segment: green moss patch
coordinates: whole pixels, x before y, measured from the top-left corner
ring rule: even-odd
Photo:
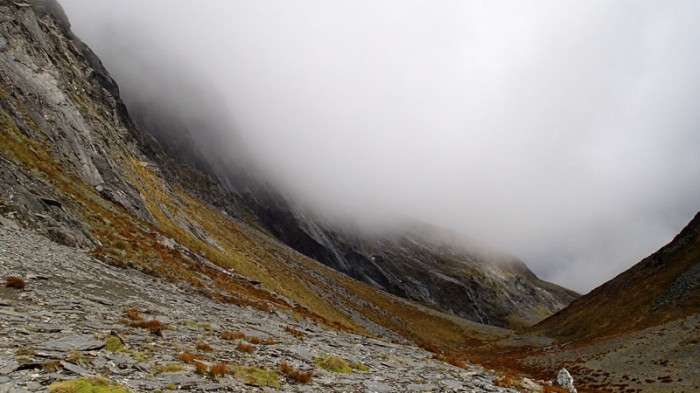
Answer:
[[[125,347],[122,342],[118,337],[111,336],[106,339],[105,349],[108,351],[113,352],[120,352],[125,350]]]
[[[233,373],[234,377],[241,379],[247,384],[262,387],[279,387],[279,375],[277,371],[263,369],[255,367],[245,366],[240,366],[235,368]]]
[[[48,393],[131,393],[131,391],[124,387],[108,380],[103,378],[79,378],[71,380],[52,383],[48,388]]]
[[[329,354],[327,354],[321,357],[315,358],[315,362],[316,366],[331,372],[351,374],[353,371],[347,361],[337,356]]]

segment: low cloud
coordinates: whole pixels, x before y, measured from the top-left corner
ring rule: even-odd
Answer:
[[[170,86],[162,92],[174,108],[190,109],[194,118],[205,116],[218,133],[215,154],[225,156],[243,145],[265,176],[297,200],[328,215],[372,223],[410,216],[461,232],[519,256],[541,276],[583,292],[607,280],[671,240],[700,207],[700,112],[696,107],[700,99],[700,26],[697,22],[700,6],[696,1],[543,2],[491,1],[487,2],[367,1],[112,1],[61,0],[77,34],[97,52],[123,88],[127,101],[156,86]]]

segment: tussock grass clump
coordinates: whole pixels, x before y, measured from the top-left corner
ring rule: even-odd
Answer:
[[[104,378],[94,377],[88,378],[81,378],[52,383],[48,388],[48,393],[131,393],[131,391],[124,387]]]
[[[220,334],[220,338],[224,339],[225,340],[230,340],[241,339],[245,338],[245,334],[241,332],[237,332],[231,331],[225,330],[227,331],[222,331]]]
[[[162,334],[163,326],[161,322],[157,320],[151,320],[146,322],[145,327],[149,332],[155,335],[163,337],[162,336]]]
[[[16,276],[9,276],[5,278],[5,285],[7,288],[24,289],[26,284],[24,280],[20,277]]]
[[[241,342],[239,342],[237,346],[237,350],[246,353],[252,353],[254,350],[254,346],[252,345]]]
[[[111,336],[106,339],[105,345],[105,349],[110,352],[120,352],[125,350],[125,347],[119,337],[113,336]]]
[[[213,352],[214,350],[214,348],[210,345],[203,342],[197,342],[195,347],[198,351],[199,350],[207,352]]]
[[[366,365],[360,362],[352,362],[351,364],[350,362],[350,367],[354,370],[364,372],[369,371],[369,367]]]
[[[305,371],[297,370],[290,365],[284,360],[280,365],[280,370],[287,378],[291,383],[306,383],[310,382],[313,376],[313,371]]]
[[[220,362],[209,367],[208,374],[211,378],[217,378],[215,377],[226,375],[228,372],[228,366],[226,363]]]
[[[130,308],[129,309],[125,309],[124,312],[125,317],[132,321],[139,321],[143,320],[143,318],[140,314],[137,308]]]
[[[193,363],[195,368],[195,373],[203,375],[207,373],[208,369],[208,367],[203,363],[196,361]]]
[[[347,362],[347,361],[337,356],[329,354],[323,355],[325,356],[315,358],[315,364],[319,367],[331,372],[351,374],[353,371]]]
[[[174,373],[182,371],[184,367],[180,364],[176,363],[171,363],[169,364],[157,365],[152,368],[159,373]]]
[[[176,356],[177,359],[189,364],[195,361],[196,360],[200,360],[204,358],[200,355],[198,355],[189,351],[184,351],[182,352]]]
[[[273,370],[268,370],[250,366],[239,366],[234,369],[233,372],[234,377],[242,380],[247,384],[260,387],[272,387],[276,388],[279,387],[279,375],[277,371]]]
[[[277,343],[277,341],[273,338],[268,338],[264,339],[256,336],[246,336],[244,339],[252,344],[259,345],[273,345]]]
[[[284,331],[290,334],[295,337],[303,340],[306,336],[307,335],[303,332],[299,330],[293,328],[289,326],[284,327]]]

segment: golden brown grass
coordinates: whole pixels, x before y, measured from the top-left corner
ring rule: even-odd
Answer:
[[[287,378],[291,383],[309,383],[313,376],[313,371],[305,371],[297,370],[291,366],[284,360],[280,365],[280,370]]]
[[[228,367],[226,363],[218,363],[210,366],[208,370],[208,375],[213,378],[220,376],[226,375],[228,372]]]
[[[184,362],[189,364],[195,361],[196,360],[200,360],[204,358],[200,355],[198,355],[189,351],[184,351],[182,352],[176,356],[176,358]]]
[[[195,361],[193,364],[195,368],[195,373],[202,375],[206,374],[208,371],[208,367],[203,363]]]
[[[195,346],[196,349],[199,350],[203,351],[208,352],[214,351],[214,348],[210,345],[203,342],[197,342]]]
[[[16,276],[9,276],[5,278],[5,286],[9,288],[22,289],[24,289],[26,284],[24,280],[20,277]]]
[[[239,351],[246,353],[252,353],[254,350],[254,346],[250,344],[242,343],[244,342],[239,342],[236,348]]]
[[[220,338],[224,339],[225,340],[230,340],[241,339],[245,338],[245,334],[241,332],[227,331],[222,331],[220,334]]]
[[[289,326],[284,327],[284,331],[292,335],[293,336],[303,340],[306,336],[307,335],[303,332],[293,328]]]

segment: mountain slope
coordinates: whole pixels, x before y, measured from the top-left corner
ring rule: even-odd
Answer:
[[[698,312],[700,308],[700,212],[670,243],[621,274],[584,296],[576,300],[570,305],[553,316],[538,324],[535,328],[555,337],[569,340],[594,339],[621,333],[625,333],[685,317]]]
[[[284,234],[301,233],[322,249],[357,255],[356,269],[380,265],[370,259],[380,257],[384,262],[371,282],[379,287],[431,305],[437,305],[473,319],[499,325],[519,325],[545,316],[566,303],[572,294],[529,296],[541,292],[535,285],[548,290],[519,262],[507,262],[512,267],[488,276],[494,268],[480,260],[478,270],[465,263],[473,255],[456,248],[438,251],[423,235],[359,239],[324,227],[314,233],[311,227],[320,223],[301,217],[277,194],[244,173],[238,173],[197,151],[188,151],[189,159],[179,163],[180,155],[167,151],[134,123],[116,84],[95,54],[70,32],[70,24],[55,0],[33,1],[31,6],[4,0],[0,2],[0,128],[0,214],[63,244],[89,250],[98,258],[118,266],[133,267],[173,281],[183,281],[214,298],[267,310],[284,309],[343,329],[456,347],[463,346],[465,337],[490,338],[504,333],[384,293],[328,268],[288,247],[271,233],[279,226]],[[317,241],[320,232],[340,240],[331,244]],[[422,282],[426,269],[436,270],[430,281]],[[175,144],[177,151],[188,145],[187,140]],[[288,227],[281,217],[296,217]],[[353,271],[345,269],[352,277],[367,278]],[[274,212],[268,215],[259,214],[264,209]],[[210,172],[205,174],[185,163]]]
[[[577,297],[576,293],[538,279],[523,263],[514,257],[493,250],[468,238],[421,223],[409,222],[380,230],[334,223],[304,209],[264,182],[249,163],[248,154],[235,136],[234,121],[214,112],[226,112],[216,96],[208,93],[206,87],[190,83],[183,86],[170,78],[148,73],[149,89],[143,89],[138,82],[145,76],[133,78],[133,71],[123,71],[122,86],[126,86],[125,99],[136,123],[153,138],[142,137],[140,145],[153,161],[157,162],[165,177],[232,216],[264,231],[305,255],[365,283],[404,298],[448,310],[472,321],[504,327],[523,327],[537,322],[557,311]],[[190,79],[185,72],[179,79]]]
[[[504,363],[497,357],[508,358],[535,375],[550,375],[563,365],[571,372],[578,388],[593,391],[626,392],[689,392],[700,391],[700,375],[697,371],[697,360],[700,356],[700,249],[700,214],[698,214],[670,243],[621,274],[573,302],[566,308],[512,339],[482,347],[483,362],[495,366]]]
[[[461,346],[465,337],[494,337],[504,332],[473,324],[395,297],[358,282],[296,252],[266,233],[247,212],[242,202],[198,171],[191,169],[180,171],[162,151],[147,151],[144,140],[149,139],[133,122],[121,100],[117,86],[94,54],[72,35],[56,1],[34,1],[34,9],[22,3],[0,0],[0,191],[0,215],[66,245],[88,250],[97,258],[118,266],[135,268],[156,276],[188,285],[215,299],[265,310],[283,310],[342,329],[420,342],[433,342],[447,346]],[[165,177],[169,171],[178,171],[177,176],[194,184],[208,183],[211,189],[199,189],[202,195],[218,192],[227,208],[241,216],[230,215],[200,199]],[[163,161],[152,159],[159,154]]]

